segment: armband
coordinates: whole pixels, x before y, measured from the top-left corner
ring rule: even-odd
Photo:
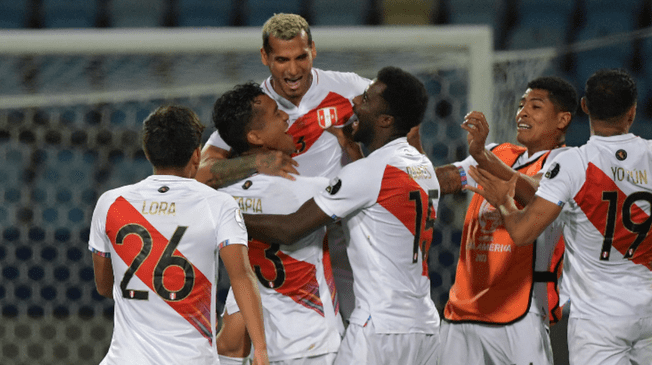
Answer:
[[[463,188],[466,184],[467,186],[467,177],[465,169],[461,166],[457,166],[457,170],[458,169],[461,181],[461,185]]]

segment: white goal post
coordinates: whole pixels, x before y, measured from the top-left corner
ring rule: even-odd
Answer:
[[[260,27],[239,28],[203,28],[199,29],[179,28],[135,29],[34,30],[0,31],[0,55],[58,55],[147,54],[187,54],[213,52],[217,49],[248,52],[254,59],[262,44]],[[454,49],[469,54],[464,61],[457,59],[449,62],[468,62],[469,81],[468,92],[469,108],[491,111],[493,90],[492,83],[493,37],[491,28],[484,26],[416,26],[412,27],[354,27],[344,28],[312,27],[312,34],[318,51],[369,51],[389,49],[387,60],[390,64],[399,49],[419,50]],[[109,101],[138,95],[144,97],[153,93],[166,97],[173,97],[191,92],[187,87],[151,90],[131,90],[127,95],[106,91],[90,95],[86,91],[33,95],[4,95],[0,102],[0,108],[5,108],[81,102],[92,97],[96,100]],[[215,85],[193,85],[194,92],[200,93],[204,90],[215,91]]]

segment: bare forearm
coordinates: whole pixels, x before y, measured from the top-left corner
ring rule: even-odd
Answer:
[[[196,175],[196,179],[216,189],[221,187],[226,186],[246,178],[257,172],[256,155],[251,155],[243,157],[230,159],[211,159],[201,162],[207,166],[202,166]]]
[[[497,177],[503,180],[510,180],[514,174],[518,174],[518,178],[516,182],[515,198],[517,202],[523,206],[527,205],[534,195],[538,187],[539,180],[529,176],[519,173],[506,164],[491,152],[485,149],[480,153],[473,155],[479,167],[490,172]]]
[[[266,345],[261,301],[256,278],[250,269],[246,275],[241,275],[231,278],[231,283],[235,297],[245,322],[248,333],[253,345],[256,350],[266,350]]]
[[[452,165],[444,165],[446,166],[439,167],[435,169],[435,172],[440,185],[441,194],[444,195],[458,192],[462,189],[462,185],[459,170],[456,166]]]
[[[294,213],[287,215],[271,215],[267,214],[259,215],[244,214],[245,222],[249,235],[254,238],[266,242],[284,244],[291,244],[319,228],[325,225],[333,222],[332,218],[324,213],[315,202],[313,198],[306,202]]]

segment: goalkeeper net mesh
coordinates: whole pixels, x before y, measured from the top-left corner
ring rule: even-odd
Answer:
[[[0,224],[3,243],[0,247],[2,316],[0,323],[3,364],[28,362],[77,364],[98,363],[107,351],[112,333],[113,301],[99,296],[95,290],[91,255],[87,249],[91,217],[97,198],[106,190],[139,181],[152,173],[140,145],[141,122],[154,109],[164,103],[177,103],[193,108],[207,127],[204,141],[213,130],[210,117],[215,98],[236,84],[251,80],[260,82],[270,74],[257,55],[261,43],[259,29],[173,30],[104,31],[4,32],[0,53],[0,151],[3,162],[0,168]],[[324,69],[352,71],[371,79],[382,66],[400,66],[423,80],[431,99],[421,131],[424,148],[436,167],[467,157],[466,134],[459,126],[470,109],[485,111],[493,122],[491,141],[512,141],[514,107],[528,80],[545,72],[550,66],[551,56],[525,60],[507,59],[492,63],[491,33],[486,27],[416,28],[388,28],[312,29],[318,53],[313,66]],[[454,277],[467,198],[464,193],[444,198],[440,204],[429,264],[433,301],[442,310]]]

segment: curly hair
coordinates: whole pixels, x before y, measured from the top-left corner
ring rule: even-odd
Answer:
[[[397,131],[403,134],[407,134],[411,128],[420,124],[424,117],[428,101],[428,94],[422,82],[413,75],[396,67],[385,67],[378,72],[377,76],[377,80],[385,84],[386,88],[381,95],[387,103],[389,107],[387,114],[393,116],[396,122]]]
[[[202,132],[205,128],[194,111],[186,107],[174,105],[160,106],[143,121],[143,148],[146,155],[153,166],[159,168],[181,168],[186,166],[195,150],[201,145]]]
[[[269,42],[269,37],[271,36],[283,40],[290,40],[299,35],[300,35],[301,31],[305,31],[308,38],[308,45],[312,47],[312,38],[310,28],[308,22],[301,16],[294,14],[289,14],[279,13],[269,18],[263,26],[262,34],[264,51],[268,54],[272,52],[272,49]]]
[[[251,130],[250,123],[255,115],[256,111],[253,107],[256,98],[264,93],[259,84],[251,81],[243,84],[237,85],[232,89],[228,91],[218,98],[213,106],[212,118],[214,125],[222,139],[232,148],[235,154],[241,154],[249,149],[249,145],[247,141],[246,134]]]
[[[589,111],[591,118],[607,121],[613,120],[625,114],[637,101],[637,88],[635,80],[623,69],[601,69],[593,74],[587,81],[585,87],[585,95],[586,105]]]

